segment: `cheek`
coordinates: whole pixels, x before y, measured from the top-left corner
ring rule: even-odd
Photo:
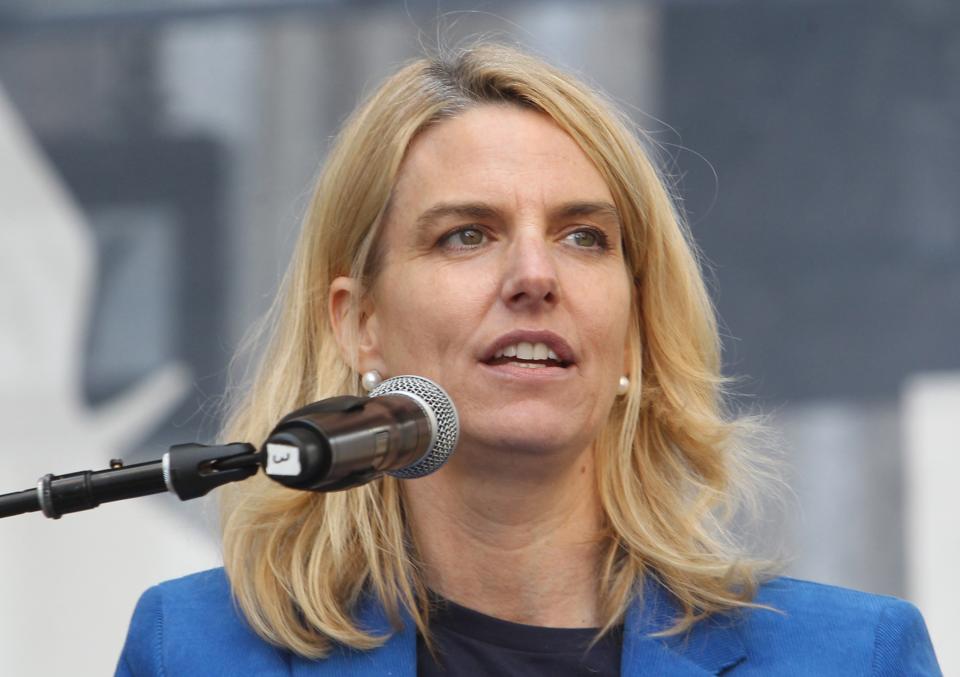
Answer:
[[[620,316],[603,318],[607,322],[597,322],[591,331],[590,344],[594,345],[594,350],[597,357],[597,370],[602,373],[602,378],[606,381],[615,381],[624,374],[625,360],[625,347],[627,340],[627,324]]]
[[[623,351],[630,323],[632,297],[629,282],[619,274],[604,276],[582,276],[574,292],[576,296],[577,315],[585,328],[600,348],[605,358],[615,353],[619,365],[623,360]]]
[[[380,296],[380,342],[384,357],[391,370],[408,370],[414,373],[428,373],[440,368],[459,356],[468,354],[469,341],[482,319],[484,295],[475,278],[465,275],[455,275],[442,269],[435,271],[407,271],[384,280],[384,292]]]

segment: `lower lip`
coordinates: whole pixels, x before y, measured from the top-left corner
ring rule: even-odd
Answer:
[[[565,367],[557,367],[549,366],[529,368],[512,363],[493,365],[481,362],[481,366],[490,373],[500,377],[533,381],[554,380],[570,376],[575,365],[569,365]]]

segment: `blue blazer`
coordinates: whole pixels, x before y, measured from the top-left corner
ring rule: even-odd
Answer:
[[[921,615],[913,605],[897,599],[781,577],[762,586],[757,601],[780,611],[753,610],[700,622],[687,635],[655,638],[647,635],[670,626],[675,608],[668,593],[654,583],[646,586],[643,602],[632,605],[626,615],[621,664],[622,676],[659,675],[701,677],[708,675],[844,675],[877,675],[902,676],[941,674]],[[260,675],[302,677],[416,677],[416,629],[409,621],[381,647],[367,652],[339,647],[327,659],[311,661],[270,645],[254,634],[234,605],[224,570],[215,569],[158,585],[145,592],[136,607],[116,676],[170,675],[175,677]],[[359,620],[368,630],[389,633],[389,625],[380,605],[370,599],[359,608]]]

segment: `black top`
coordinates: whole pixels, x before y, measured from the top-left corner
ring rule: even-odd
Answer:
[[[616,676],[620,674],[620,658],[622,642],[622,626],[608,633],[592,646],[597,630],[589,628],[549,628],[514,623],[488,616],[446,600],[436,600],[429,621],[436,657],[431,654],[422,637],[418,633],[417,648],[417,677],[475,677],[487,675],[531,676]]]

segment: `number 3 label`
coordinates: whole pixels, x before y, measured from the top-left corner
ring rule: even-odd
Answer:
[[[267,464],[266,473],[269,475],[292,476],[298,476],[301,472],[301,465],[299,455],[299,448],[294,446],[276,443],[271,443],[266,445],[267,457]]]

